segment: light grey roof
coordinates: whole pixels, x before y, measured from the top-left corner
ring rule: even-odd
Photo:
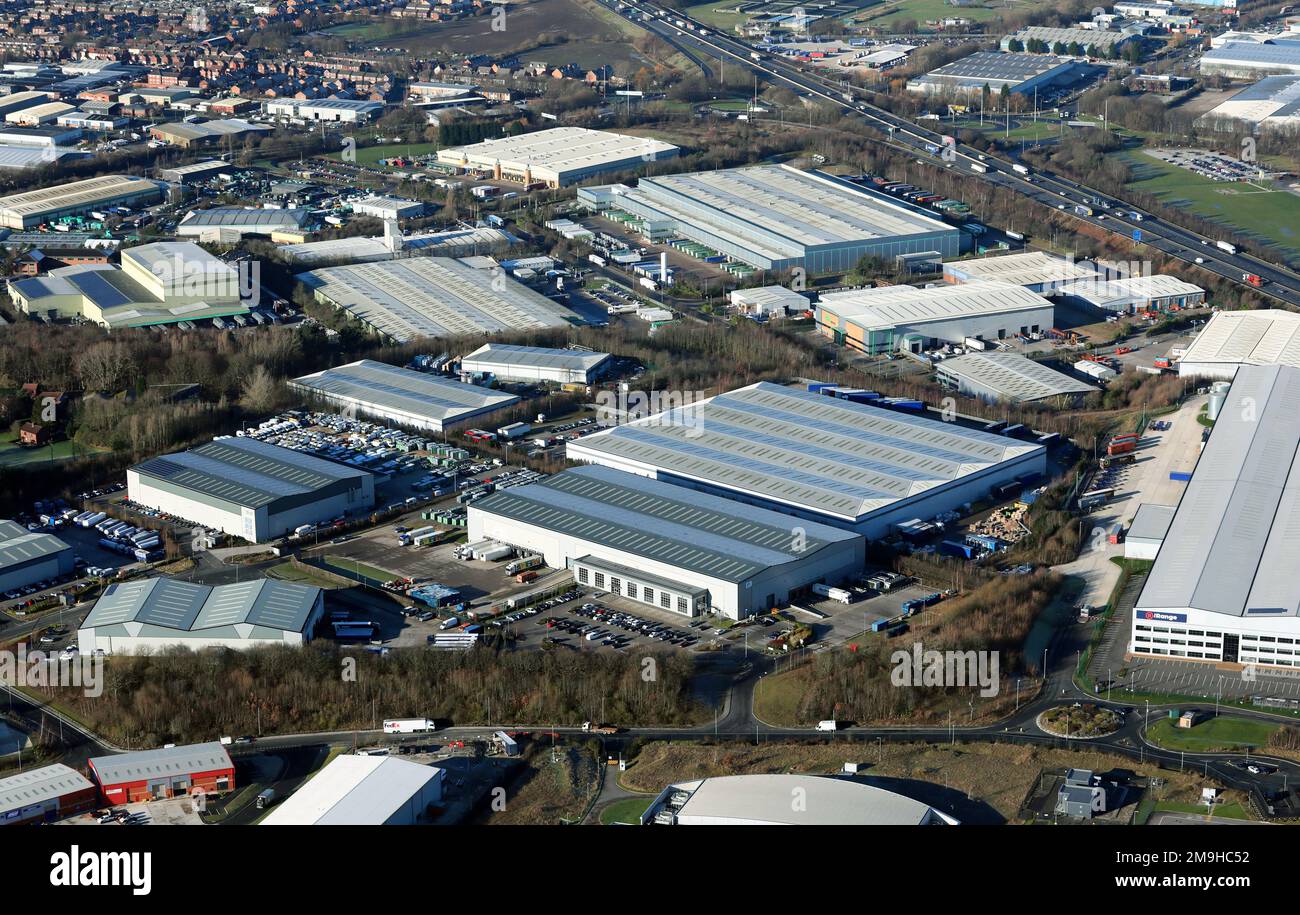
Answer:
[[[462,363],[486,363],[545,368],[551,368],[585,372],[593,370],[609,358],[609,354],[589,351],[488,343],[462,358]]]
[[[879,328],[920,325],[932,321],[947,321],[965,317],[1020,313],[1037,309],[1051,311],[1052,303],[1020,285],[1004,282],[982,280],[977,282],[916,287],[901,284],[828,293],[820,297],[817,307],[864,328]]]
[[[395,758],[360,755],[340,755],[290,796],[278,804],[262,821],[261,825],[382,825],[397,811],[420,793],[429,782],[439,777],[443,770]]]
[[[1214,313],[1182,357],[1182,363],[1238,363],[1255,365],[1278,364],[1300,367],[1300,315],[1277,308],[1245,311],[1219,311]]]
[[[1300,72],[1300,41],[1278,41],[1267,43],[1248,41],[1229,41],[1221,46],[1207,50],[1201,57],[1202,69],[1207,65],[1236,66],[1241,68],[1276,69],[1287,69]]]
[[[543,481],[498,492],[473,503],[469,509],[500,516],[730,582],[743,581],[767,569],[806,558],[831,543],[854,539],[856,535],[811,522],[800,522],[807,541],[800,543],[792,534],[791,519],[785,515],[605,467],[582,467],[562,472]]]
[[[300,227],[305,223],[310,215],[309,210],[288,208],[283,209],[233,207],[216,207],[208,209],[193,211],[182,220],[180,227],[187,228],[220,227],[260,227],[269,229],[279,227]]]
[[[63,764],[53,764],[13,775],[0,779],[0,822],[6,813],[77,791],[92,789],[94,785],[80,773]]]
[[[92,758],[88,761],[101,786],[173,777],[232,768],[232,763],[224,745],[214,742],[132,752]]]
[[[582,564],[614,576],[638,581],[655,586],[660,590],[682,592],[693,596],[707,595],[709,589],[702,587],[694,587],[663,577],[588,554],[574,560],[575,565]]]
[[[942,818],[924,803],[884,789],[857,781],[822,775],[800,774],[755,774],[714,777],[675,786],[693,792],[678,813],[679,819],[707,818],[745,823],[787,825],[934,825],[942,823]],[[797,790],[805,803],[800,805],[791,804]]]
[[[1204,448],[1137,603],[1137,611],[1192,608],[1239,617],[1300,616],[1300,576],[1295,575],[1300,542],[1300,369],[1281,366],[1244,366],[1237,372],[1223,409]]]
[[[571,460],[632,464],[820,514],[856,521],[871,513],[1013,459],[1044,452],[1039,446],[928,418],[855,403],[763,382],[570,442],[566,449]]]
[[[71,548],[68,544],[51,534],[30,532],[20,525],[12,521],[0,521],[0,573],[11,571],[43,560]]]
[[[320,593],[320,588],[265,579],[217,586],[209,586],[160,577],[110,584],[81,625],[83,629],[96,628],[97,635],[162,636],[213,637],[213,630],[233,627],[230,634],[252,636],[255,629],[285,632],[302,632]]]
[[[1091,393],[1097,389],[1020,354],[1008,353],[973,353],[942,361],[937,367],[940,375],[948,375],[992,392],[1001,398],[1017,402],[1028,402],[1056,396]]]
[[[142,475],[210,496],[223,502],[251,508],[278,503],[286,505],[315,494],[337,489],[360,488],[368,472],[249,438],[228,436],[190,450],[149,459],[131,468]]]
[[[454,422],[458,419],[507,406],[520,400],[516,395],[369,360],[362,360],[294,379],[292,385],[308,391],[366,406],[409,415],[413,421],[433,421],[441,424]]]
[[[1130,542],[1137,540],[1147,540],[1162,541],[1167,534],[1178,506],[1143,503],[1139,507],[1126,534],[1126,539]]]

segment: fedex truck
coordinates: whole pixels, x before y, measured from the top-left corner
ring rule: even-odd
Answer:
[[[410,719],[384,719],[383,728],[385,734],[404,734],[430,732],[437,730],[436,720],[424,718],[414,718]]]

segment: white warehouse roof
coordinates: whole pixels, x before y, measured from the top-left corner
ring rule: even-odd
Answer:
[[[337,757],[295,792],[273,808],[259,825],[383,825],[399,810],[422,792],[430,781],[440,778],[443,770],[391,757],[347,754]]]
[[[541,369],[551,369],[582,373],[589,373],[604,364],[611,356],[606,353],[575,349],[564,349],[492,343],[487,343],[462,358],[462,369],[466,371],[494,371],[494,366],[517,366]]]
[[[975,258],[943,264],[945,276],[952,277],[964,282],[979,280],[996,281],[1024,286],[1060,283],[1096,277],[1097,272],[1089,267],[1039,251],[1030,251],[1021,253]]]
[[[954,825],[957,821],[940,813],[924,803],[878,787],[851,780],[822,775],[792,774],[755,774],[712,777],[697,782],[674,785],[675,789],[692,792],[677,814],[677,825],[812,825],[835,826],[870,825],[885,826]],[[797,807],[791,802],[797,790],[805,802]]]
[[[988,391],[1001,399],[1021,403],[1059,396],[1092,393],[1096,388],[1017,353],[971,353],[966,355],[944,360],[936,367],[941,376],[949,376],[972,387]]]
[[[1073,282],[1060,288],[1060,293],[1081,298],[1100,308],[1107,309],[1122,308],[1132,303],[1180,297],[1190,297],[1204,295],[1205,289],[1171,275],[1154,275],[1122,277],[1111,279],[1097,277]]]
[[[948,284],[917,287],[902,285],[851,290],[823,294],[817,306],[866,329],[916,325],[934,321],[944,321],[968,317],[1012,313],[1032,309],[1052,309],[1052,304],[1041,296],[1020,286],[1002,282],[981,282],[955,285]]]
[[[1300,367],[1300,314],[1278,309],[1215,312],[1184,354],[1180,362],[1180,374],[1197,374],[1203,370],[1225,369],[1229,372],[1239,365],[1261,365],[1278,364]]]
[[[576,127],[557,127],[551,129],[485,141],[471,145],[440,150],[437,159],[443,164],[493,167],[498,164],[507,169],[521,171],[527,168],[542,173],[554,175],[562,183],[571,172],[579,175],[621,167],[630,160],[642,159],[648,161],[675,156],[679,147],[654,139]]]

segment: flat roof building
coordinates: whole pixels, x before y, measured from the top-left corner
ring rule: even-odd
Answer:
[[[713,777],[670,785],[652,803],[641,820],[645,825],[718,825],[903,826],[958,825],[957,820],[917,800],[857,780],[812,774],[754,774]],[[792,804],[792,796],[803,798],[803,804]]]
[[[65,765],[56,763],[0,778],[0,825],[15,825],[52,822],[95,807],[98,793],[94,785],[80,773]]]
[[[426,818],[430,807],[441,802],[445,770],[392,757],[346,754],[335,758],[288,797],[276,805],[259,825],[341,826],[413,825]]]
[[[1294,647],[1300,639],[1300,578],[1294,574],[1300,533],[1300,382],[1300,369],[1278,365],[1240,367],[1176,510],[1133,611],[1130,650],[1136,656],[1161,656],[1218,664],[1241,664],[1293,668],[1300,666]]]
[[[232,118],[199,122],[173,122],[154,125],[148,129],[154,139],[172,146],[183,148],[230,143],[237,141],[242,143],[245,137],[269,133],[274,129],[268,125],[256,124],[243,119]]]
[[[1202,74],[1242,78],[1258,77],[1270,74],[1300,74],[1300,36],[1284,38],[1280,36],[1266,41],[1249,41],[1243,40],[1229,41],[1204,52],[1200,58],[1199,69]]]
[[[361,360],[294,379],[288,385],[308,398],[321,398],[332,405],[354,410],[359,414],[417,429],[441,431],[474,418],[486,415],[519,402],[515,395],[434,375],[369,360]]]
[[[1239,311],[1216,311],[1183,354],[1178,364],[1179,376],[1232,379],[1240,367],[1278,364],[1300,367],[1300,314],[1278,309],[1262,309]]]
[[[268,115],[283,118],[342,123],[366,123],[382,114],[385,106],[382,102],[366,100],[334,99],[336,98],[305,100],[285,99],[268,100],[264,107]]]
[[[729,303],[743,313],[749,315],[771,317],[784,317],[792,312],[798,314],[811,310],[811,302],[809,298],[782,285],[770,285],[761,287],[739,288],[728,293]]]
[[[310,220],[310,210],[294,208],[215,207],[188,212],[175,229],[176,235],[182,237],[196,237],[202,240],[225,238],[237,239],[246,236],[268,236],[281,231],[296,231],[302,229]]]
[[[680,150],[674,145],[654,139],[576,127],[558,127],[545,130],[438,150],[438,163],[482,175],[524,183],[543,182],[552,187],[565,186],[598,174],[639,168],[650,162],[675,158]]]
[[[570,326],[581,321],[573,311],[510,278],[501,268],[481,269],[451,258],[419,257],[321,269],[298,275],[320,301],[343,309],[381,335],[403,343],[421,337],[445,337]]]
[[[992,402],[1025,403],[1048,401],[1059,403],[1074,401],[1098,389],[1017,353],[984,353],[974,352],[945,360],[936,365],[936,375],[939,382],[964,394]]]
[[[569,460],[605,465],[879,538],[892,533],[897,524],[916,518],[926,518],[987,497],[993,486],[1046,472],[1046,452],[1044,447],[929,418],[762,382],[568,442]]]
[[[1207,294],[1203,288],[1169,275],[1148,275],[1108,279],[1099,277],[1066,284],[1057,290],[1060,295],[1082,302],[1104,311],[1119,313],[1132,313],[1150,310],[1194,307],[1204,303]]]
[[[305,266],[333,263],[350,264],[392,260],[404,257],[427,256],[452,257],[456,258],[488,254],[509,248],[519,240],[499,229],[485,227],[449,229],[437,232],[403,235],[393,227],[387,227],[384,236],[358,236],[321,240],[280,246],[278,251],[291,264]]]
[[[389,196],[372,195],[351,204],[353,213],[360,216],[371,216],[383,219],[402,219],[419,217],[425,214],[427,207],[425,202]]]
[[[92,758],[87,761],[92,779],[98,786],[105,803],[115,805],[199,794],[224,793],[235,789],[235,773],[234,766],[224,746],[215,741],[209,743],[173,746]]]
[[[75,557],[72,547],[52,534],[32,532],[12,520],[0,520],[0,594],[47,579],[56,578],[73,572]]]
[[[109,584],[78,629],[78,647],[83,656],[89,657],[99,650],[108,655],[147,653],[180,646],[194,650],[217,647],[240,650],[263,644],[301,645],[311,640],[323,613],[324,600],[321,588],[265,579],[209,587],[171,578],[161,577]]]
[[[1098,29],[1064,28],[1037,26],[1027,26],[1001,40],[1002,51],[1009,51],[1012,41],[1018,41],[1022,49],[1027,48],[1030,41],[1040,41],[1045,43],[1049,49],[1055,49],[1058,44],[1066,46],[1077,43],[1086,55],[1097,57],[1107,55],[1112,48],[1117,48],[1135,40],[1140,40],[1140,35],[1126,31]]]
[[[226,161],[218,159],[208,159],[161,170],[157,173],[162,180],[178,184],[188,184],[208,179],[223,172],[234,171],[236,167]]]
[[[1294,128],[1300,125],[1300,73],[1269,76],[1240,91],[1202,116],[1202,120],[1209,123],[1224,122],[1223,126],[1230,127],[1232,122],[1242,122],[1269,128]]]
[[[872,355],[902,351],[919,352],[971,338],[993,341],[1044,331],[1054,325],[1052,303],[1020,286],[991,281],[956,285],[937,284],[923,288],[903,285],[851,290],[821,295],[813,316],[820,333],[839,343]]]
[[[536,483],[509,488],[469,504],[469,540],[491,539],[542,555],[550,568],[572,569],[578,583],[692,618],[710,611],[738,620],[788,603],[790,595],[814,583],[838,584],[861,573],[866,547],[862,537],[812,521],[792,527],[790,516],[606,467],[586,467],[567,470]]]
[[[1154,560],[1169,531],[1177,506],[1141,503],[1124,537],[1124,555],[1126,559]]]
[[[0,226],[15,229],[31,228],[63,216],[82,215],[99,208],[120,205],[136,206],[161,200],[162,193],[160,185],[148,179],[123,175],[110,175],[70,182],[47,188],[8,195],[0,198]]]
[[[611,358],[609,354],[578,348],[563,349],[488,343],[468,354],[461,361],[461,374],[490,374],[503,381],[520,382],[539,382],[590,384],[607,368]]]
[[[1010,53],[979,51],[966,57],[938,68],[908,82],[907,87],[910,91],[930,94],[982,92],[986,86],[996,95],[1005,87],[1009,92],[1027,95],[1070,84],[1078,80],[1082,67],[1072,60],[1044,54]]]
[[[642,220],[642,233],[653,239],[686,238],[754,268],[778,271],[801,268],[812,274],[847,272],[868,256],[891,262],[900,255],[936,251],[945,257],[955,257],[960,247],[960,230],[913,207],[838,178],[785,165],[760,165],[748,167],[641,179],[635,189],[610,185],[611,205]]]
[[[246,437],[223,437],[190,450],[152,458],[128,469],[128,497],[135,503],[162,510],[181,519],[252,542],[262,542],[280,537],[300,526],[370,511],[374,504],[374,476],[368,472]]]
[[[943,280],[948,283],[999,282],[1021,286],[1032,292],[1043,294],[1053,293],[1064,286],[1078,281],[1099,278],[1098,271],[1088,265],[1040,251],[1027,252],[973,258],[943,263]]]

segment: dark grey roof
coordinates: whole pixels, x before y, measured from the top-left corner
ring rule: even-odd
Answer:
[[[72,548],[68,544],[51,534],[30,532],[14,521],[0,521],[0,572],[9,571],[41,560]]]
[[[182,636],[211,637],[216,629],[239,627],[224,635],[253,634],[249,627],[286,632],[302,632],[321,590],[315,587],[262,579],[213,587],[160,577],[113,584],[108,587],[84,621],[81,629],[95,628],[98,635],[112,635],[114,631],[126,636]]]
[[[172,777],[231,768],[233,763],[223,745],[213,742],[132,752],[92,758],[88,762],[101,785],[108,785]]]
[[[308,391],[390,411],[408,414],[413,418],[448,423],[458,418],[504,407],[518,401],[519,397],[507,393],[369,360],[362,360],[295,379],[293,385]]]

